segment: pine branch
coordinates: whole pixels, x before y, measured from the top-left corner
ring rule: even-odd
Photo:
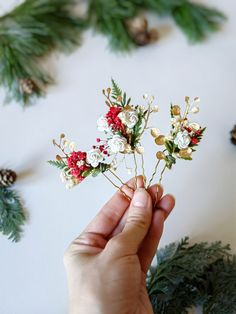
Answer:
[[[217,10],[208,8],[203,5],[191,3],[187,3],[183,6],[176,7],[172,12],[172,16],[177,24],[192,42],[197,42],[201,41],[205,39],[208,33],[218,30],[222,21],[226,18],[222,13]]]
[[[22,232],[22,227],[25,223],[26,219],[20,199],[16,192],[10,189],[6,188],[0,188],[0,232],[1,232],[14,242],[18,242],[20,240]]]
[[[188,308],[199,305],[203,305],[204,310],[204,314],[222,313],[227,314],[234,313],[236,301],[236,281],[235,279],[236,257],[230,255],[230,246],[222,246],[221,242],[216,242],[211,244],[201,243],[190,245],[187,237],[179,243],[173,243],[158,251],[157,256],[157,266],[150,269],[151,274],[147,282],[147,286],[150,298],[153,305],[154,313],[173,314],[187,313]]]
[[[17,7],[10,13],[0,18],[0,80],[2,85],[6,88],[7,92],[6,103],[14,99],[24,105],[32,103],[35,99],[44,94],[44,90],[46,86],[53,83],[53,79],[41,65],[40,61],[54,49],[57,49],[64,52],[69,52],[74,48],[80,44],[80,34],[85,25],[84,21],[72,15],[70,7],[74,2],[73,0],[26,0],[24,3]]]
[[[145,1],[146,7],[160,15],[169,15],[173,17],[176,23],[182,30],[189,39],[189,40],[193,42],[197,42],[201,41],[207,37],[208,33],[218,30],[221,24],[226,18],[223,13],[215,9],[186,0],[172,0],[168,1],[162,0],[149,0]]]
[[[219,29],[221,22],[225,20],[225,16],[219,11],[213,8],[208,8],[207,6],[194,3],[187,0],[131,0],[127,1],[115,0],[108,1],[100,0],[90,0],[90,5],[89,9],[90,15],[90,20],[93,24],[95,29],[108,37],[110,47],[116,51],[128,51],[137,45],[136,44],[129,31],[127,21],[138,15],[139,11],[144,10],[151,11],[159,15],[171,16],[189,39],[193,42],[202,41],[211,32]]]

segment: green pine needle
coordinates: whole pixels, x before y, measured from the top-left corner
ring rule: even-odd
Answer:
[[[69,52],[80,44],[80,34],[85,26],[85,22],[77,17],[74,17],[70,7],[74,4],[74,0],[27,0],[17,7],[10,13],[0,18],[0,79],[1,83],[7,90],[6,102],[15,100],[23,105],[27,105],[32,103],[40,96],[44,95],[44,91],[46,86],[53,83],[55,81],[42,65],[42,59],[46,56],[54,49],[65,52]],[[32,90],[25,90],[24,86],[26,80],[30,80],[32,86]]]
[[[26,219],[22,205],[19,197],[15,191],[11,189],[7,188],[0,188],[0,231],[4,235],[8,236],[8,238],[14,242],[18,242],[20,240],[22,232],[22,228],[25,223]]]
[[[128,22],[138,15],[140,11],[149,11],[159,15],[171,16],[186,35],[193,43],[203,40],[209,33],[218,29],[225,17],[222,13],[215,9],[185,0],[108,0],[89,0],[87,17],[81,18],[74,15],[75,0],[25,0],[22,4],[15,8],[12,12],[0,17],[0,83],[6,90],[6,103],[14,100],[24,106],[34,103],[37,99],[45,94],[46,87],[54,82],[54,78],[43,65],[48,54],[55,50],[70,52],[80,45],[81,33],[90,26],[107,37],[109,41],[109,45],[114,52],[129,51],[137,46],[134,38],[129,29]]]

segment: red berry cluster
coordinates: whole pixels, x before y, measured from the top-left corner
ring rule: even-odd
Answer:
[[[122,108],[118,107],[110,107],[110,108],[107,114],[106,115],[107,121],[109,125],[115,131],[122,131],[120,132],[125,133],[125,127],[118,116],[119,114],[122,110]]]
[[[194,131],[190,128],[188,127],[184,128],[186,129],[189,134],[190,132],[191,140],[191,145],[194,146],[198,144],[200,140],[202,135],[203,129],[200,129],[196,131]]]
[[[68,166],[71,170],[71,174],[80,182],[86,178],[82,176],[82,173],[90,168],[91,167],[86,164],[86,152],[83,152],[80,151],[76,152],[72,152],[70,156],[67,161],[68,161]],[[80,161],[84,162],[79,166],[78,163]]]
[[[109,156],[107,149],[107,145],[106,142],[104,141],[102,142],[105,142],[105,144],[101,144],[92,146],[93,149],[99,149],[104,155],[108,155]],[[96,139],[97,143],[100,143],[101,141],[101,140],[102,139],[98,138]]]

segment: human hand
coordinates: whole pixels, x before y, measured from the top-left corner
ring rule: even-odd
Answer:
[[[135,180],[131,179],[127,184],[132,188],[123,185],[122,190],[132,199],[130,203],[126,197],[119,191],[110,199],[78,238],[72,242],[65,254],[64,260],[67,272],[69,289],[69,298],[70,314],[149,314],[153,312],[146,288],[146,275],[157,249],[163,230],[164,222],[173,208],[176,200],[170,195],[163,196],[163,190],[161,186],[153,185],[146,191],[143,187],[143,178],[139,176],[137,182],[139,188],[134,193]]]

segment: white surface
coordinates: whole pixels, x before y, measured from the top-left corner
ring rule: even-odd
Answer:
[[[179,162],[171,173],[166,175],[163,183],[167,192],[173,193],[177,200],[176,208],[166,224],[162,245],[189,235],[194,240],[220,240],[231,243],[236,248],[235,224],[236,220],[236,147],[229,143],[229,131],[236,122],[236,107],[235,90],[236,68],[235,58],[236,52],[236,6],[234,1],[206,1],[225,11],[229,18],[221,32],[215,34],[204,44],[189,46],[183,34],[175,26],[155,45],[138,50],[131,55],[123,56],[111,54],[107,48],[107,43],[105,38],[87,33],[82,47],[69,57],[60,56],[53,64],[58,81],[57,85],[49,90],[47,98],[40,101],[34,106],[24,111],[16,104],[0,108],[1,165],[15,169],[20,175],[17,188],[25,202],[30,218],[25,228],[24,239],[18,244],[12,244],[4,237],[0,236],[0,276],[1,280],[0,293],[0,314],[67,314],[67,290],[65,274],[62,261],[63,252],[72,239],[78,235],[114,191],[112,187],[102,177],[87,180],[80,186],[68,192],[60,182],[57,170],[48,166],[46,161],[54,156],[56,152],[50,141],[62,131],[70,138],[78,142],[81,148],[88,149],[97,136],[96,119],[105,109],[101,89],[109,84],[112,75],[136,102],[142,100],[142,94],[146,92],[157,97],[160,110],[156,121],[158,128],[168,132],[169,102],[182,102],[185,95],[202,97],[201,112],[198,116],[198,121],[207,126],[207,133],[192,162]],[[151,144],[147,168],[150,172],[153,166],[154,145]],[[160,29],[165,29],[169,23],[166,19],[156,22]]]

